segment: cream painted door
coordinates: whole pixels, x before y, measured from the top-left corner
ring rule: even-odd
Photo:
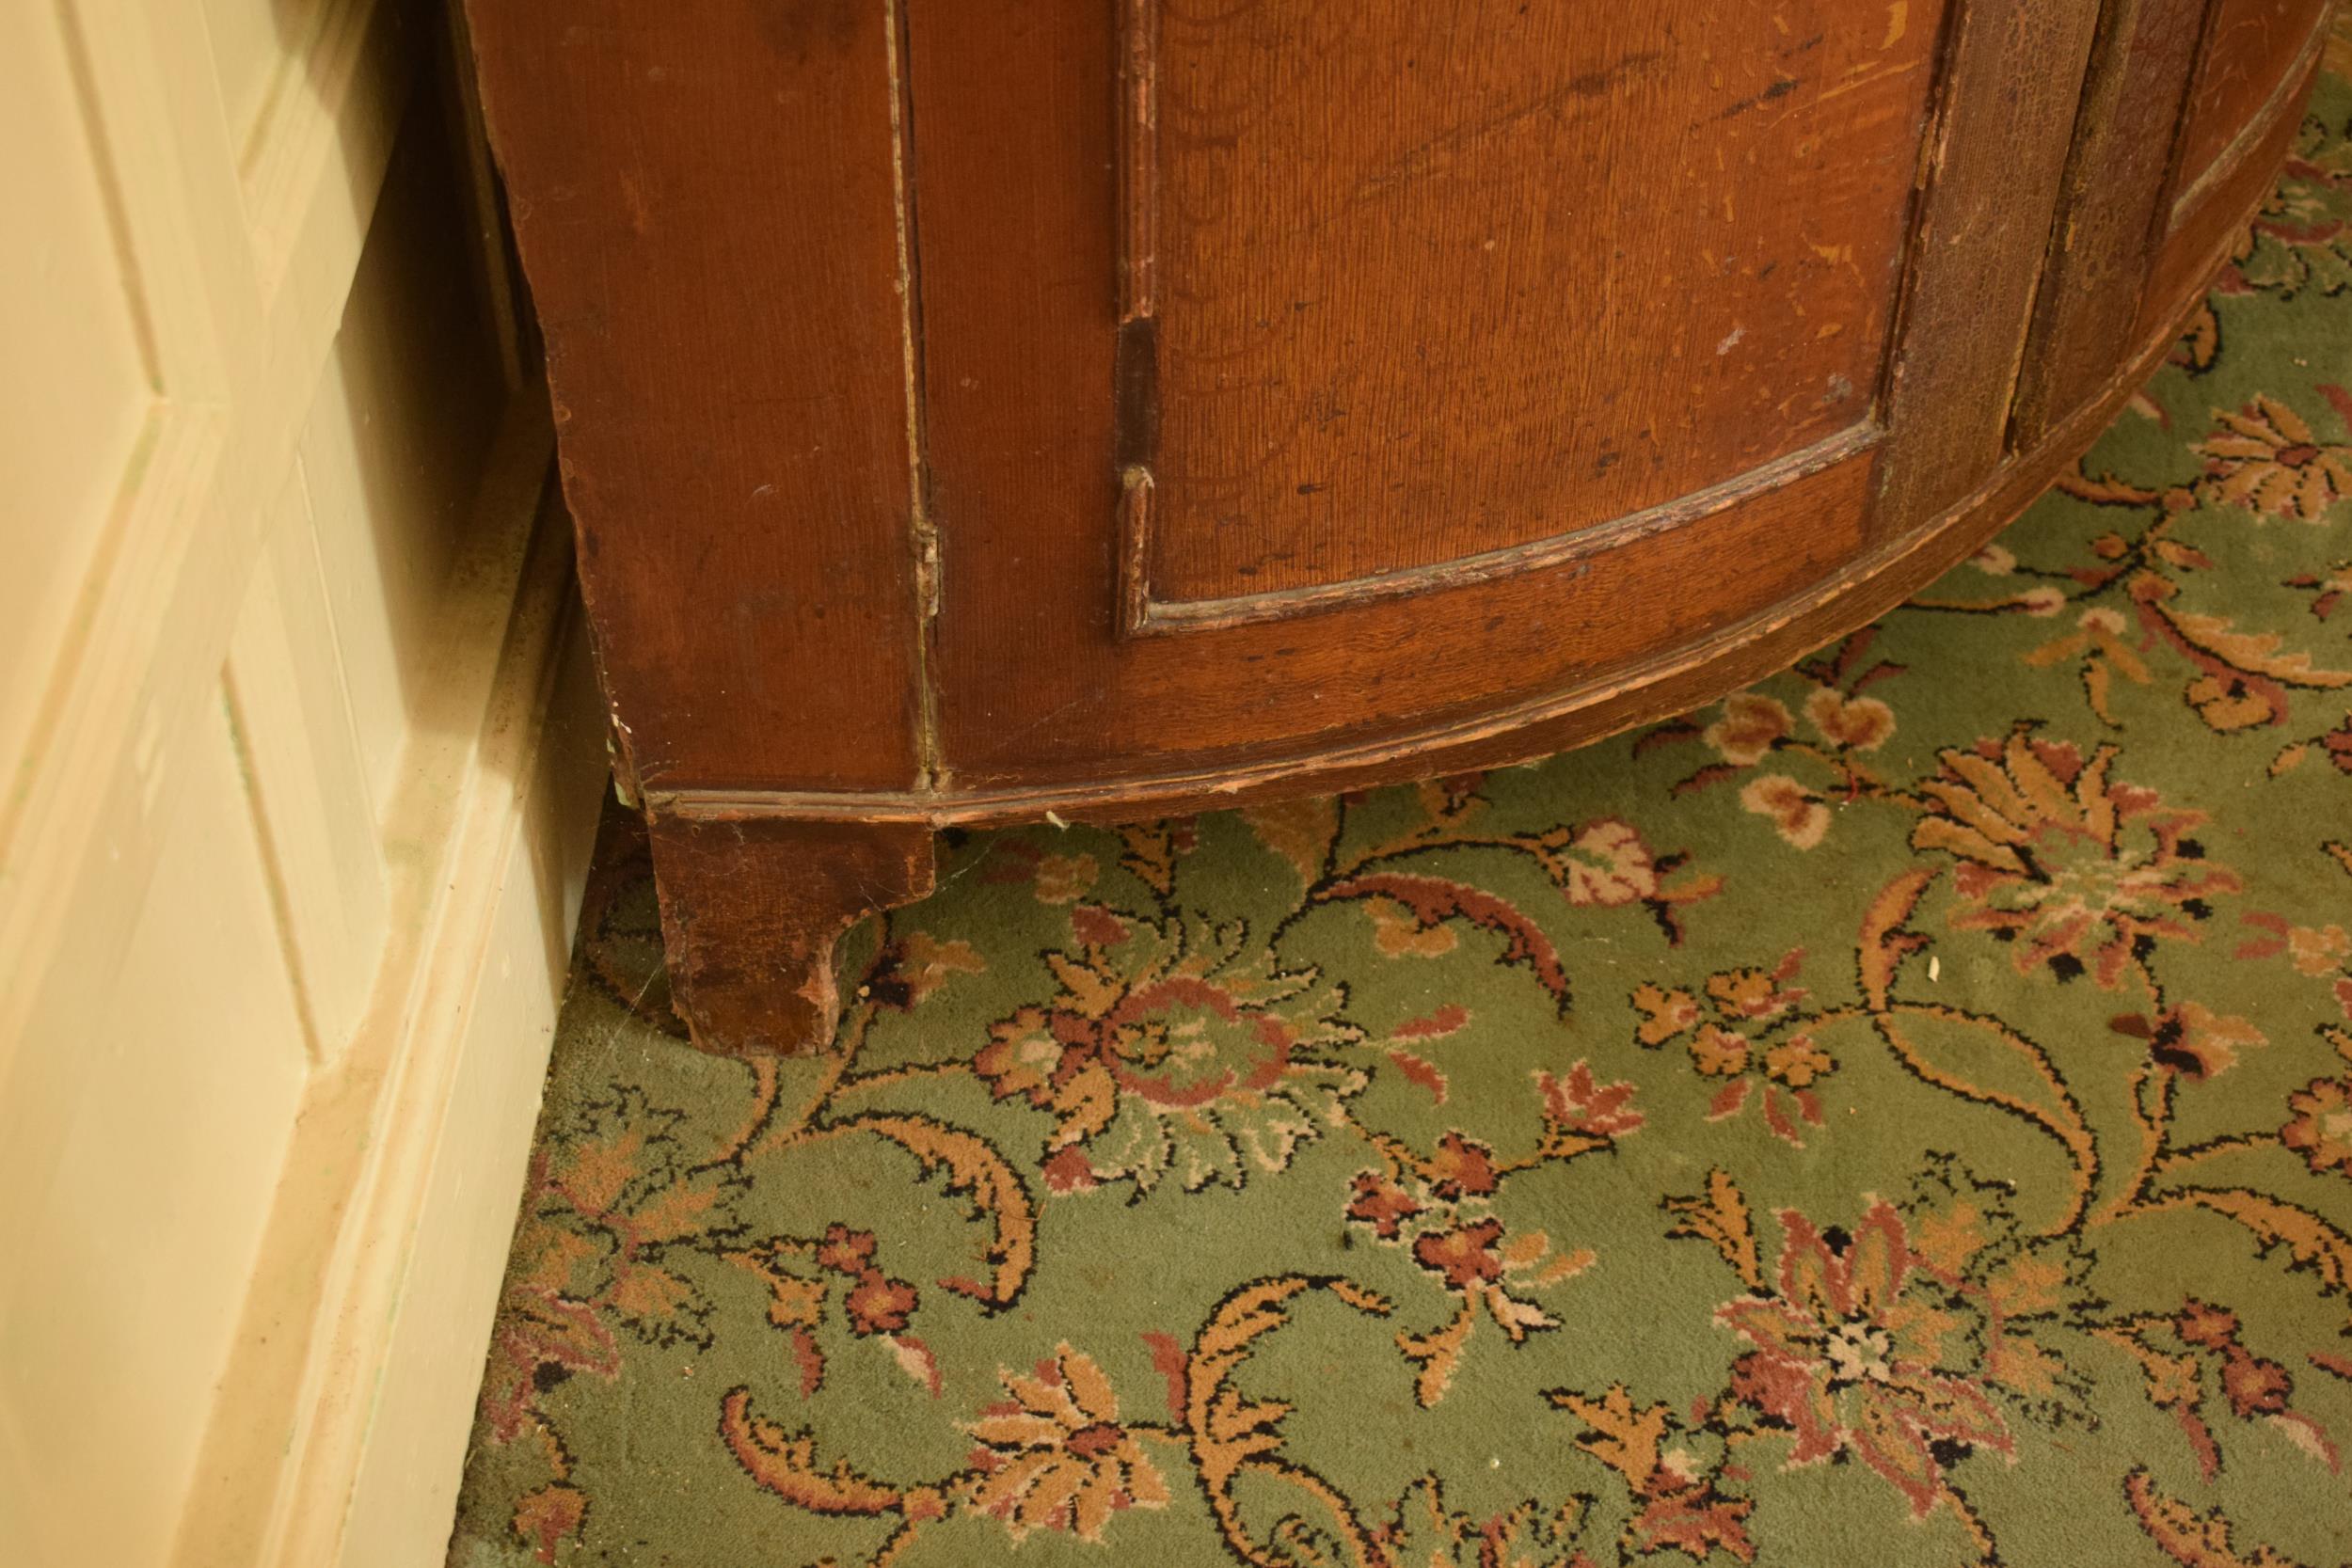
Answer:
[[[338,1215],[363,1208],[360,1176],[311,1158],[296,1129],[343,1109],[358,1142],[382,1136],[403,1059],[368,1040],[413,1035],[405,1009],[448,896],[439,866],[501,659],[548,448],[534,375],[521,375],[485,166],[473,152],[444,17],[425,0],[14,0],[0,18],[0,1560],[21,1568],[255,1560],[285,1502],[247,1465],[253,1516],[188,1524],[202,1472],[254,1416],[235,1402],[271,1376],[294,1390],[248,1444],[270,1460],[299,1448],[295,1419],[336,1395],[323,1350],[273,1369],[255,1361],[257,1270],[290,1276],[280,1341],[313,1338],[308,1258],[352,1250]],[[546,992],[563,933],[521,957]],[[472,1280],[483,1333],[501,1244]],[[516,821],[525,815],[520,778],[496,781]],[[501,839],[483,878],[508,872]],[[537,575],[562,589],[561,553]],[[552,647],[560,613],[532,633]]]

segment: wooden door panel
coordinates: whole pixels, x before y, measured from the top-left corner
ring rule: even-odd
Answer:
[[[1724,484],[1867,420],[1883,359],[1938,25],[1936,8],[1854,0],[1724,6],[1703,25],[1663,8],[1620,9],[1601,27],[1582,7],[1500,0],[1142,1],[1128,16],[1156,15],[1156,39],[1130,42],[1157,99],[1156,134],[1138,152],[1157,166],[1123,186],[1117,231],[1153,247],[1158,424],[1148,540],[1133,552],[1146,615],[1198,619],[1209,602],[1336,588],[1564,535]]]
[[[1685,630],[1759,614],[1837,574],[1870,544],[1880,503],[1872,400],[1882,384],[1943,23],[1938,9],[1820,3],[1800,10],[1730,7],[1694,41],[1658,28],[1638,47],[1693,51],[1677,69],[1722,86],[1666,94],[1621,54],[1613,86],[1646,115],[1670,101],[1676,118],[1650,148],[1572,84],[1602,68],[1562,4],[1530,6],[1560,78],[1552,107],[1531,79],[1514,78],[1521,129],[1566,168],[1549,198],[1509,184],[1472,134],[1422,155],[1418,201],[1510,189],[1472,255],[1520,288],[1518,247],[1554,246],[1565,272],[1553,322],[1585,310],[1610,330],[1564,343],[1489,340],[1494,376],[1454,339],[1446,374],[1411,379],[1416,332],[1486,330],[1485,310],[1546,302],[1501,286],[1472,311],[1438,300],[1403,329],[1394,309],[1314,305],[1294,277],[1276,278],[1289,322],[1234,351],[1265,389],[1246,421],[1215,397],[1208,324],[1244,307],[1251,278],[1184,236],[1218,217],[1179,155],[1166,167],[1149,298],[1163,332],[1162,451],[1181,460],[1151,504],[1204,548],[1217,531],[1180,455],[1216,439],[1310,452],[1354,493],[1403,479],[1418,492],[1343,516],[1312,471],[1277,466],[1257,490],[1304,531],[1288,537],[1251,515],[1211,570],[1172,586],[1213,598],[1145,601],[1168,635],[1132,636],[1137,580],[1153,568],[1115,524],[1136,444],[1113,404],[1122,307],[1134,311],[1135,213],[1117,159],[1122,8],[1058,0],[912,0],[907,10],[929,511],[942,547],[940,615],[930,630],[942,787],[991,788],[1202,768],[1399,737],[1498,710],[1577,702]],[[1626,243],[1659,264],[1708,270],[1723,286],[1678,311],[1645,309],[1652,290],[1610,257],[1603,174],[1613,157],[1686,191],[1690,212],[1628,225]],[[1290,356],[1324,377],[1393,377],[1389,419],[1429,445],[1425,461],[1318,433]],[[1741,214],[1740,159],[1786,137],[1818,198]],[[1286,265],[1340,277],[1369,262],[1294,234]],[[1561,214],[1589,198],[1598,264],[1578,275]],[[1446,440],[1486,441],[1474,461],[1443,466],[1426,428],[1452,418]],[[1168,59],[1214,58],[1205,40],[1184,41],[1182,7],[1166,14]],[[1269,214],[1294,187],[1256,171],[1247,194]],[[1264,252],[1283,231],[1263,214],[1236,250]],[[1343,8],[1409,31],[1422,23],[1387,4]],[[1979,28],[1987,52],[2011,36],[2003,3]],[[1382,165],[1359,160],[1358,182],[1411,151],[1383,131]],[[1217,139],[1168,106],[1161,134]],[[1342,223],[1408,197],[1377,194],[1341,211]],[[1241,11],[1321,19],[1290,0]],[[2050,89],[2070,117],[2078,70]],[[1739,232],[1790,252],[1734,251]],[[1668,411],[1695,397],[1710,427]],[[1993,221],[1987,212],[1954,231],[1966,242]],[[2028,213],[2037,251],[2049,207]],[[1823,409],[1834,376],[1851,394]],[[1604,437],[1628,455],[1599,465]]]

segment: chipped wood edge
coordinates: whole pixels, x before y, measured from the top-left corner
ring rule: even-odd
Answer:
[[[716,1055],[805,1055],[823,1050],[834,1037],[840,998],[834,968],[837,940],[866,915],[928,896],[935,883],[933,835],[924,823],[796,821],[767,814],[653,810],[646,816],[674,1005],[696,1047]]]

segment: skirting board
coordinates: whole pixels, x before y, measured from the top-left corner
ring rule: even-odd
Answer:
[[[447,629],[448,658],[419,716],[416,764],[386,816],[401,875],[398,923],[367,1020],[342,1059],[313,1076],[233,1353],[215,1399],[175,1568],[434,1568],[443,1554],[527,1159],[605,775],[604,722],[573,590],[570,527],[548,478],[545,445],[510,444],[505,498],[486,497],[482,515],[529,519],[460,562]]]

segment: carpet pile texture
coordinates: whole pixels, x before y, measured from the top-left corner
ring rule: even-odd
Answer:
[[[1877,625],[1708,709],[1520,770],[1128,828],[948,834],[939,894],[853,938],[846,1023],[829,1059],[749,1065],[691,1052],[671,1017],[643,842],[616,816],[589,899],[451,1550],[451,1564],[1333,1564],[1522,1568],[1637,1561],[2322,1568],[2352,1559],[2352,128],[2342,41],[2275,195],[2178,351],[2085,461],[1994,545]]]

